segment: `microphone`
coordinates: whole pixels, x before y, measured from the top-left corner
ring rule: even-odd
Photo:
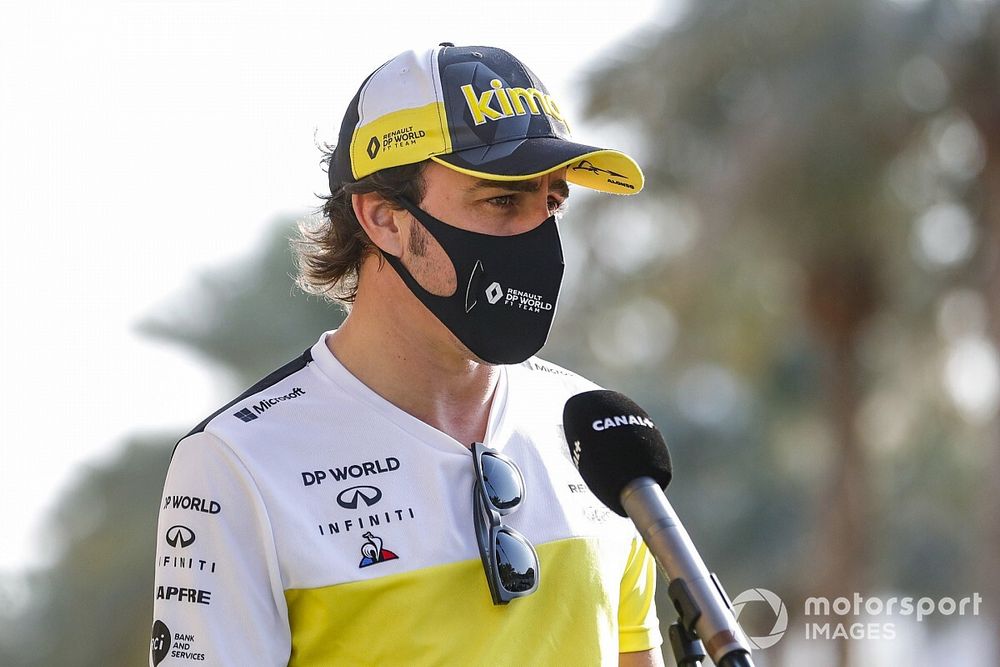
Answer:
[[[679,652],[678,641],[700,638],[715,664],[726,667],[752,667],[749,644],[735,620],[730,602],[717,578],[708,570],[663,492],[672,478],[671,460],[662,435],[644,410],[623,394],[607,390],[593,390],[572,396],[564,405],[563,426],[571,456],[585,482],[598,499],[617,514],[631,518],[669,582],[668,593],[679,615],[681,627],[689,637],[671,638],[675,652]]]

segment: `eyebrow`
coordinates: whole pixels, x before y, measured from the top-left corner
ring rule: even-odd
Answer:
[[[499,189],[518,192],[537,192],[541,184],[541,178],[537,179],[516,181],[504,181],[481,179],[474,184],[470,190],[488,189]],[[568,183],[563,179],[558,179],[550,183],[549,191],[564,197],[564,199],[569,197],[570,193]]]

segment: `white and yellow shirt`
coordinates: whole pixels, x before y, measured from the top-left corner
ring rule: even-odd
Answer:
[[[503,519],[532,542],[541,560],[538,592],[504,606],[493,606],[479,555],[473,520],[474,467],[469,447],[390,404],[349,373],[327,349],[324,336],[301,357],[276,371],[200,425],[178,443],[167,476],[159,513],[151,665],[316,665],[531,664],[616,665],[619,653],[646,650],[661,644],[654,603],[655,564],[629,522],[608,511],[586,488],[570,459],[561,424],[563,404],[572,395],[596,386],[570,372],[537,359],[501,368],[485,444],[511,457],[523,472],[526,488],[523,505]]]

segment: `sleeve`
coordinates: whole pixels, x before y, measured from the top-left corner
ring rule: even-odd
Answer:
[[[618,616],[619,628],[619,653],[645,651],[661,645],[662,641],[655,605],[656,569],[655,561],[640,537],[636,536],[633,540],[625,571],[621,581]]]
[[[168,470],[157,525],[153,623],[150,656],[150,667],[197,664],[242,666],[249,665],[287,665],[291,648],[290,631],[276,552],[264,502],[248,470],[232,449],[213,435],[202,432],[188,436],[178,444]]]

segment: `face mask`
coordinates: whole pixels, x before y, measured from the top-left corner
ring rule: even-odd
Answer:
[[[453,264],[457,279],[457,290],[448,297],[433,295],[420,286],[398,258],[387,253],[382,254],[415,296],[475,355],[486,362],[498,364],[520,363],[536,353],[546,341],[554,315],[564,267],[560,238],[555,217],[551,216],[532,230],[512,236],[496,236],[459,229],[435,218],[401,197],[398,202],[411,213],[439,243]]]

